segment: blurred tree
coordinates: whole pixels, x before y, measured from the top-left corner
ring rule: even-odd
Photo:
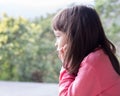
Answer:
[[[110,1],[104,0],[95,0],[96,2],[96,8],[98,12],[99,13],[104,26],[105,32],[106,32],[108,37],[113,40],[115,41],[113,42],[119,42],[120,38],[119,40],[120,36],[120,25],[119,21],[120,17],[120,1],[118,0],[108,0]]]
[[[55,64],[59,62],[55,55],[54,46],[54,40],[52,31],[50,25],[51,27],[51,21],[52,15],[48,14],[49,15],[45,18],[37,18],[36,20],[30,21],[22,17],[14,18],[10,17],[5,14],[3,14],[3,16],[0,20],[0,79],[3,80],[16,80],[25,81],[50,82],[56,82],[58,81],[59,65],[57,65]]]
[[[42,48],[40,45],[39,49],[38,54],[42,54],[43,55],[44,53],[45,57],[44,55],[44,61],[43,59],[44,63],[42,64],[46,65],[46,76],[44,76],[44,81],[47,82],[58,82],[58,79],[60,67],[61,65],[59,59],[58,60],[57,55],[55,51],[56,50],[54,45],[55,41],[54,35],[52,30],[51,27],[51,21],[54,15],[55,14],[47,14],[47,16],[45,17],[36,18],[33,22],[37,24],[41,25],[42,30],[43,30],[41,35],[38,36],[41,37],[45,37],[41,39],[43,40],[41,40],[39,37],[38,41],[40,41],[38,45],[39,45],[43,44]]]
[[[117,52],[119,56],[120,59],[120,53],[119,55],[120,51],[120,21],[119,23],[120,17],[120,0],[95,0],[96,2],[96,9],[98,12],[101,18],[103,25],[103,26],[108,37],[116,46],[117,48]]]

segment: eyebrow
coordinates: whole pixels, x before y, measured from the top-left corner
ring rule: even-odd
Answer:
[[[59,32],[53,32],[56,34],[61,35],[61,33]]]

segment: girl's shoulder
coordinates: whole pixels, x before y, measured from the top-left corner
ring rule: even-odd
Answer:
[[[89,69],[91,68],[91,71],[94,71],[94,75],[95,73],[97,77],[101,86],[102,90],[105,89],[109,88],[109,87],[117,82],[119,82],[119,86],[120,84],[120,77],[115,71],[113,68],[113,67],[110,60],[108,56],[103,50],[104,49],[97,49],[99,50],[94,50],[96,51],[92,52],[86,56],[82,62],[81,66],[82,65],[80,69],[82,68]],[[118,96],[117,94],[116,96]],[[120,89],[120,86],[119,87]]]
[[[93,65],[100,62],[106,60],[104,61],[108,60],[109,62],[109,59],[107,55],[108,54],[104,54],[106,53],[102,50],[104,49],[98,48],[100,49],[97,49],[94,51],[90,53],[83,59],[82,64],[82,65],[85,64],[90,64],[88,65],[92,64]]]

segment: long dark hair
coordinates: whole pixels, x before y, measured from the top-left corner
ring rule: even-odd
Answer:
[[[84,58],[86,56],[95,49],[100,46],[109,57],[111,61],[112,65],[116,72],[120,75],[120,70],[119,63],[115,55],[115,50],[116,52],[115,46],[106,38],[101,22],[99,17],[95,9],[85,6],[76,6],[69,8],[65,9],[57,14],[54,18],[52,24],[52,26],[54,30],[58,30],[64,32],[68,37],[68,47],[67,52],[65,58],[65,62],[68,62],[63,64],[64,68],[66,68],[69,72],[71,74],[77,75],[77,74],[80,64]]]

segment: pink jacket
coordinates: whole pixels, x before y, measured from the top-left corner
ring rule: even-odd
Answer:
[[[96,51],[91,53],[86,57],[84,59],[81,64],[81,68],[80,66],[78,73],[76,77],[72,75],[68,74],[67,70],[66,70],[62,67],[60,74],[59,81],[60,79],[59,86],[59,96],[120,96],[120,77],[115,71],[113,68],[111,63],[108,57],[103,51],[104,50],[100,49]]]

